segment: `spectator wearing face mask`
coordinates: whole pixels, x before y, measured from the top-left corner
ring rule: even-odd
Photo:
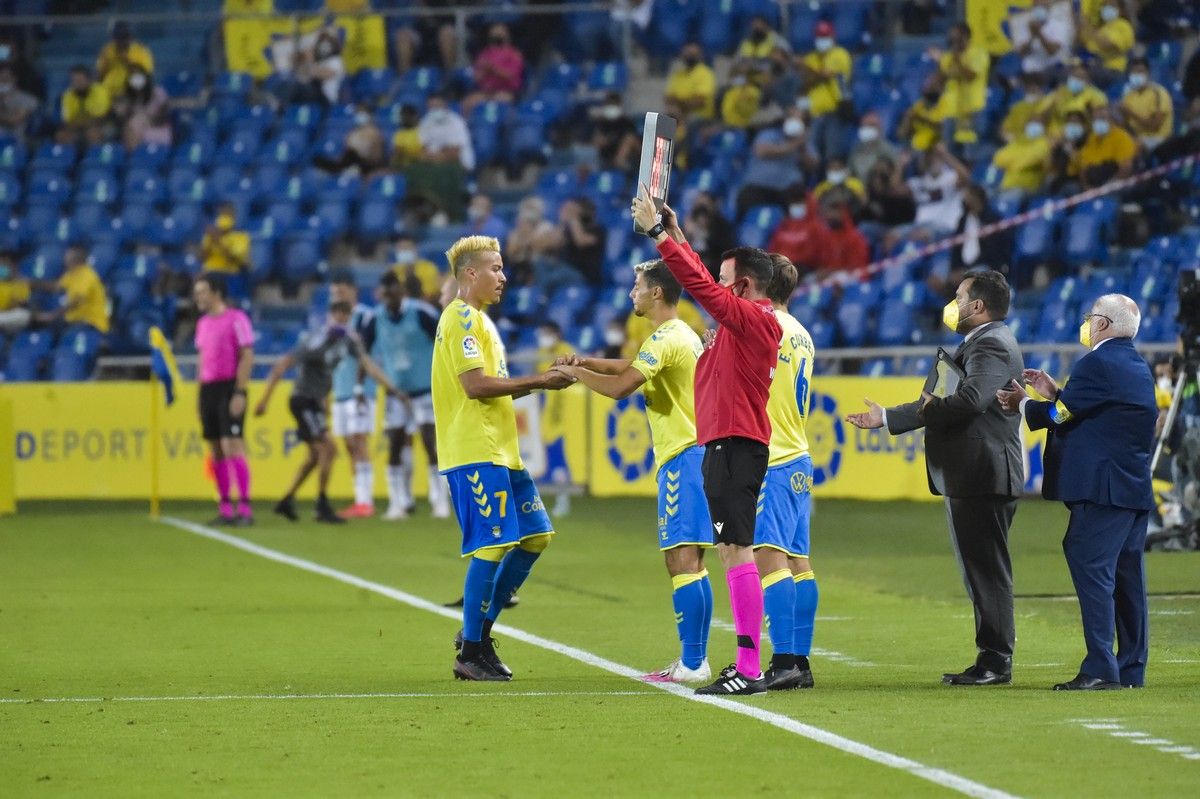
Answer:
[[[1119,6],[1114,2],[1105,2],[1100,9],[1101,24],[1097,26],[1084,13],[1079,16],[1079,45],[1097,59],[1091,71],[1093,81],[1103,87],[1109,86],[1122,78],[1128,65],[1128,58],[1136,43],[1134,29],[1131,23],[1122,16]]]
[[[622,357],[626,339],[625,328],[621,321],[614,319],[607,324],[603,336],[603,347],[600,354],[603,358],[613,359]],[[631,319],[634,314],[630,314]]]
[[[1034,0],[1033,5],[1024,19],[1026,25],[1014,26],[1013,47],[1021,57],[1022,71],[1026,74],[1042,75],[1064,64],[1069,56],[1074,34],[1074,25],[1070,3],[1062,0]]]
[[[249,257],[251,238],[247,232],[237,229],[236,224],[236,211],[233,205],[226,203],[219,207],[214,223],[206,231],[200,244],[200,258],[204,272],[216,272],[235,275],[245,273],[251,266]]]
[[[721,115],[723,123],[730,127],[742,129],[748,128],[761,105],[762,89],[750,79],[751,67],[742,61],[734,65],[731,73],[730,84],[724,91],[721,100]]]
[[[469,235],[480,235],[495,238],[503,243],[508,237],[508,228],[502,220],[494,214],[492,202],[488,196],[483,194],[476,194],[470,200],[467,210],[468,226],[470,230]]]
[[[803,78],[789,50],[777,49],[772,53],[769,63],[769,71],[764,88],[764,104],[778,109],[789,110],[794,107],[797,99],[805,96]]]
[[[119,21],[113,24],[111,31],[112,38],[104,47],[98,56],[95,70],[98,80],[113,99],[121,97],[129,85],[128,81],[131,70],[135,67],[140,67],[145,73],[153,75],[154,69],[154,56],[147,47],[132,38],[130,26],[127,22]]]
[[[29,94],[41,101],[45,101],[45,82],[38,70],[26,59],[22,56],[19,44],[10,33],[0,31],[0,65],[8,66],[12,70],[16,85],[21,91]]]
[[[435,94],[428,99],[428,110],[418,125],[418,134],[423,148],[421,158],[406,170],[410,201],[425,204],[426,208],[445,215],[451,222],[461,222],[465,217],[467,174],[475,169],[475,155],[468,127],[463,117],[451,109],[445,97]]]
[[[925,80],[921,94],[906,111],[898,128],[898,135],[909,142],[909,146],[916,152],[926,152],[940,141],[943,121],[943,116],[939,106],[943,82],[940,75],[935,73]]]
[[[771,28],[769,21],[764,16],[754,16],[751,21],[751,25],[746,38],[740,43],[736,56],[750,65],[751,70],[749,77],[760,85],[765,84],[770,72],[770,60],[773,53],[779,49],[790,53],[790,47],[785,37]]]
[[[1095,188],[1111,180],[1127,177],[1133,172],[1134,161],[1138,153],[1137,141],[1122,127],[1113,121],[1107,108],[1098,108],[1093,111],[1090,132],[1079,149],[1077,171],[1084,189]]]
[[[680,56],[681,64],[669,77],[664,94],[664,103],[676,102],[687,117],[694,117],[701,120],[710,120],[714,118],[717,83],[714,71],[703,61],[703,51],[697,42],[690,42],[683,47]]]
[[[518,206],[516,223],[509,235],[505,247],[505,265],[511,272],[511,280],[518,285],[528,284],[532,280],[534,260],[554,254],[559,246],[557,226],[547,219],[544,201],[535,195],[523,199]]]
[[[478,91],[473,93],[463,101],[464,114],[469,116],[472,109],[480,103],[489,100],[510,102],[519,95],[524,82],[525,60],[520,50],[513,45],[508,27],[500,22],[490,26],[485,47],[478,54],[473,62],[472,73]]]
[[[420,159],[423,153],[423,148],[419,132],[420,117],[415,107],[409,104],[404,104],[400,111],[400,123],[392,138],[392,146],[391,165],[393,169],[403,170]]]
[[[835,43],[833,25],[826,21],[820,21],[814,27],[815,41],[815,50],[805,55],[801,61],[807,92],[810,115],[815,119],[832,112],[837,108],[851,79],[852,63],[849,52]]]
[[[693,199],[687,214],[685,222],[689,243],[712,274],[717,275],[719,268],[722,254],[734,248],[735,244],[733,227],[723,214],[715,198],[710,193],[700,192]]]
[[[784,205],[790,187],[804,184],[805,166],[815,164],[815,155],[809,150],[805,134],[805,127],[798,111],[793,110],[781,125],[761,130],[755,138],[751,150],[751,156],[746,166],[736,203],[738,220],[742,218],[749,208],[760,205]]]
[[[845,161],[838,158],[829,160],[824,180],[813,189],[813,196],[822,203],[841,205],[856,213],[866,199],[865,187],[860,179],[850,174]]]
[[[559,232],[561,239],[561,258],[581,275],[586,282],[594,287],[599,287],[603,281],[603,266],[605,243],[605,231],[597,219],[595,206],[589,198],[576,198],[562,203],[559,214]]]
[[[1079,151],[1090,132],[1088,126],[1089,118],[1083,111],[1070,111],[1067,116],[1060,133],[1056,136],[1052,136],[1052,146],[1048,184],[1051,193],[1060,194],[1070,194],[1078,190],[1080,178],[1079,171]]]
[[[1045,95],[1042,80],[1039,75],[1027,75],[1022,76],[1023,93],[1020,99],[1011,104],[1001,124],[1001,136],[1007,143],[1024,135],[1027,123],[1034,118],[1040,119]]]
[[[131,150],[144,143],[170,146],[172,142],[172,130],[169,107],[169,99],[165,91],[155,83],[153,76],[138,65],[129,68],[127,83],[124,93],[114,105],[118,121],[123,119],[123,138],[125,147]]]
[[[990,57],[986,49],[972,43],[970,30],[965,23],[955,23],[948,35],[948,52],[931,50],[929,55],[938,61],[938,68],[945,82],[939,104],[939,109],[944,120],[942,137],[944,141],[959,145],[977,142],[977,116],[985,107],[987,82],[990,65]]]
[[[423,298],[431,301],[439,295],[443,280],[442,274],[433,262],[420,256],[416,242],[411,236],[401,235],[394,238],[392,256],[393,264],[391,268],[403,285],[413,276],[420,283],[420,292]]]
[[[596,150],[603,168],[630,171],[636,167],[640,151],[641,139],[633,122],[624,112],[622,96],[616,92],[608,92],[601,105],[589,109],[593,127],[592,136],[592,143]]]
[[[1150,79],[1149,64],[1143,57],[1130,60],[1129,74],[1126,89],[1119,105],[1119,111],[1130,131],[1147,151],[1153,150],[1170,136],[1173,129],[1174,113],[1172,96],[1164,87]]]
[[[868,265],[870,257],[870,248],[866,239],[854,223],[850,210],[844,205],[834,202],[817,204],[824,223],[814,254],[817,278],[824,278],[836,272],[861,269]]]
[[[883,238],[894,228],[912,223],[916,213],[916,206],[911,189],[904,183],[903,172],[910,156],[904,152],[898,163],[886,158],[878,159],[866,179],[867,198],[861,211],[859,225],[860,229],[869,240],[877,240]]]
[[[386,167],[385,144],[384,136],[367,107],[363,106],[356,110],[354,120],[356,125],[345,137],[342,152],[335,160],[318,154],[313,163],[320,168],[335,174],[351,170],[365,179]]]
[[[18,87],[14,71],[10,65],[0,62],[0,131],[21,141],[25,138],[27,124],[39,105],[37,98],[23,91]]]
[[[961,186],[969,182],[970,178],[969,170],[953,156],[944,144],[940,144],[924,155],[921,172],[907,182],[917,205],[917,211],[914,222],[916,228],[934,235],[944,235],[952,232],[962,210]]]
[[[1031,118],[1026,123],[1021,135],[1013,139],[994,154],[992,165],[1004,173],[999,188],[1006,192],[1013,192],[1025,195],[1035,194],[1039,192],[1046,178],[1051,152],[1051,144],[1043,124],[1039,119]]]
[[[882,120],[877,112],[868,112],[862,116],[857,133],[857,142],[850,152],[848,161],[851,174],[861,180],[865,180],[880,160],[885,159],[894,162],[898,156],[897,148],[885,138]]]
[[[824,234],[824,222],[818,210],[816,200],[810,195],[806,196],[802,191],[796,191],[789,196],[788,213],[773,232],[767,247],[768,251],[778,253],[788,258],[796,266],[802,277],[816,267],[819,240]]]
[[[1107,106],[1108,100],[1104,93],[1089,83],[1087,70],[1079,59],[1075,59],[1070,62],[1068,76],[1058,89],[1047,97],[1043,105],[1042,116],[1046,118],[1048,131],[1053,137],[1061,134],[1068,115],[1073,112],[1079,112],[1089,118],[1094,108]]]

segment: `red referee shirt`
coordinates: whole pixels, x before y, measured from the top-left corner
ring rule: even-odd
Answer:
[[[720,324],[714,344],[701,355],[697,365],[695,383],[695,406],[698,443],[702,445],[714,440],[735,436],[751,439],[769,445],[771,430],[766,408],[782,332],[769,300],[752,301],[737,297],[727,288],[716,283],[695,252],[686,244],[680,245],[668,236],[657,247],[670,271],[686,290]]]

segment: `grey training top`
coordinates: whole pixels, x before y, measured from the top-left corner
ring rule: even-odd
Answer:
[[[302,334],[296,346],[291,353],[297,364],[297,376],[291,393],[295,396],[323,401],[332,389],[333,371],[343,357],[360,358],[364,351],[361,341],[356,334],[348,329],[328,325],[319,330]]]

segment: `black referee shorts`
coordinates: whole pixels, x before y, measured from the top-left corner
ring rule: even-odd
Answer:
[[[731,437],[707,442],[702,467],[705,494],[718,543],[748,547],[753,545],[756,516],[756,505],[768,464],[769,456],[768,446],[757,441],[740,437]]]
[[[230,402],[236,390],[236,380],[206,382],[200,385],[198,406],[203,438],[208,442],[224,438],[242,438],[244,427],[244,412],[236,417],[230,413]]]
[[[328,429],[328,423],[324,404],[320,401],[307,397],[292,395],[289,400],[289,408],[297,424],[297,435],[300,440],[310,444],[325,437]]]

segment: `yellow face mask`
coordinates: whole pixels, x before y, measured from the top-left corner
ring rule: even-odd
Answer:
[[[1091,320],[1087,319],[1081,324],[1079,330],[1079,341],[1084,347],[1089,349],[1092,347],[1091,328]]]

